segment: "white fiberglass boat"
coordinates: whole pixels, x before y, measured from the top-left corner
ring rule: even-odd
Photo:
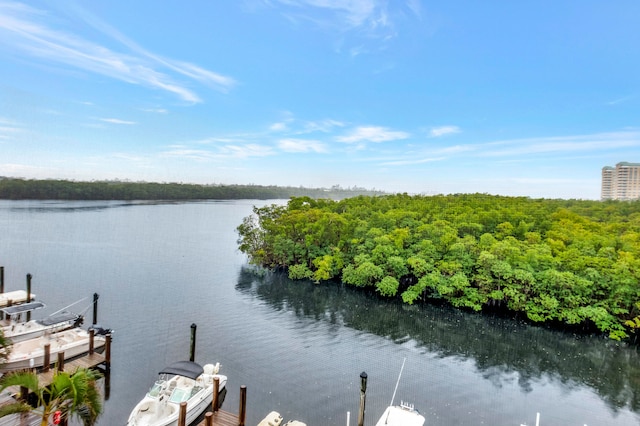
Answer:
[[[280,426],[283,420],[282,416],[277,412],[276,411],[272,411],[261,421],[259,422],[257,426]]]
[[[214,386],[214,377],[219,379],[219,392],[223,390],[227,381],[227,376],[218,374],[219,364],[207,364],[203,367],[192,361],[180,361],[165,368],[159,373],[159,377],[145,396],[134,408],[129,417],[127,426],[173,426],[178,424],[180,402],[187,402],[187,413],[186,424],[192,424],[206,409],[212,405]]]
[[[5,363],[0,366],[0,372],[14,371],[17,370],[43,367],[44,363],[45,345],[49,344],[50,350],[50,363],[56,362],[58,353],[64,352],[65,361],[85,354],[89,352],[90,344],[90,335],[88,331],[80,328],[74,328],[56,333],[46,333],[39,337],[14,343],[9,346],[9,355]],[[106,343],[106,337],[99,335],[94,335],[94,350],[99,351],[103,349]]]
[[[413,405],[402,402],[400,405],[390,406],[386,409],[382,416],[376,424],[376,426],[420,426],[424,425],[425,419],[413,406]]]
[[[34,300],[36,296],[32,293],[29,298],[27,292],[23,290],[18,290],[2,293],[0,293],[0,307],[4,307],[13,304],[17,304],[27,302]]]
[[[82,315],[63,310],[58,311],[42,319],[26,321],[21,321],[22,315],[35,310],[46,306],[41,302],[36,301],[8,307],[0,309],[10,320],[2,320],[2,331],[4,336],[9,339],[12,343],[16,343],[42,336],[47,332],[53,333],[80,326],[84,320]]]
[[[425,417],[420,414],[414,407],[413,405],[403,402],[399,405],[393,405],[393,403],[406,359],[406,357],[403,362],[390,404],[376,424],[376,426],[423,426],[425,422]]]

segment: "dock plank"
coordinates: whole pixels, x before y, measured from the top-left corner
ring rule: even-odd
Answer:
[[[239,419],[237,415],[221,410],[211,413],[213,414],[212,419],[213,420],[212,424],[215,426],[239,426]],[[200,426],[206,426],[206,421],[203,421],[197,425]]]

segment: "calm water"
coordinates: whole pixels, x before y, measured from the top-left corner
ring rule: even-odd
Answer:
[[[395,400],[410,400],[427,417],[426,425],[534,425],[536,412],[541,412],[541,425],[640,425],[640,352],[606,340],[573,337],[512,322],[430,306],[405,306],[335,285],[316,285],[306,282],[291,282],[280,274],[255,275],[237,249],[235,228],[258,202],[248,201],[159,204],[112,202],[0,202],[0,265],[5,267],[5,290],[25,289],[26,273],[33,274],[33,290],[52,312],[76,300],[99,292],[99,323],[115,328],[111,388],[100,425],[121,425],[164,365],[189,356],[190,324],[197,324],[196,360],[202,363],[219,361],[229,378],[224,410],[237,412],[240,385],[248,386],[247,425],[254,425],[272,409],[281,412],[285,418],[305,421],[309,426],[346,425],[347,412],[351,411],[351,425],[356,425],[361,371],[369,374],[365,424],[372,425],[390,402],[403,359],[407,359]]]

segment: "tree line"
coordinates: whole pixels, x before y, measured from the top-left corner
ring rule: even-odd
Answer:
[[[315,198],[341,199],[358,195],[371,195],[382,194],[382,192],[358,187],[346,188],[335,185],[329,188],[284,187],[278,186],[246,185],[205,185],[178,183],[135,182],[117,181],[93,181],[89,182],[47,179],[43,180],[32,180],[0,177],[0,199],[17,200],[21,199],[58,200],[174,200],[178,201],[195,200],[268,199],[288,199],[295,196],[309,196]]]
[[[295,196],[285,205],[272,205],[258,208],[237,227],[239,249],[247,254],[251,263],[270,268],[285,268],[290,278],[320,281],[338,280],[346,284],[375,291],[382,297],[398,297],[408,304],[424,301],[438,301],[474,311],[497,311],[522,316],[535,323],[561,324],[604,333],[617,340],[634,336],[640,325],[640,202],[535,199],[477,194],[463,194],[432,196],[395,195],[360,196],[338,201]]]

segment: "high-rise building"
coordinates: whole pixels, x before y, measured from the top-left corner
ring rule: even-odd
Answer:
[[[640,199],[640,163],[619,162],[615,167],[607,166],[603,167],[602,172],[602,178],[601,199],[604,200],[612,199],[617,200],[629,200]]]

